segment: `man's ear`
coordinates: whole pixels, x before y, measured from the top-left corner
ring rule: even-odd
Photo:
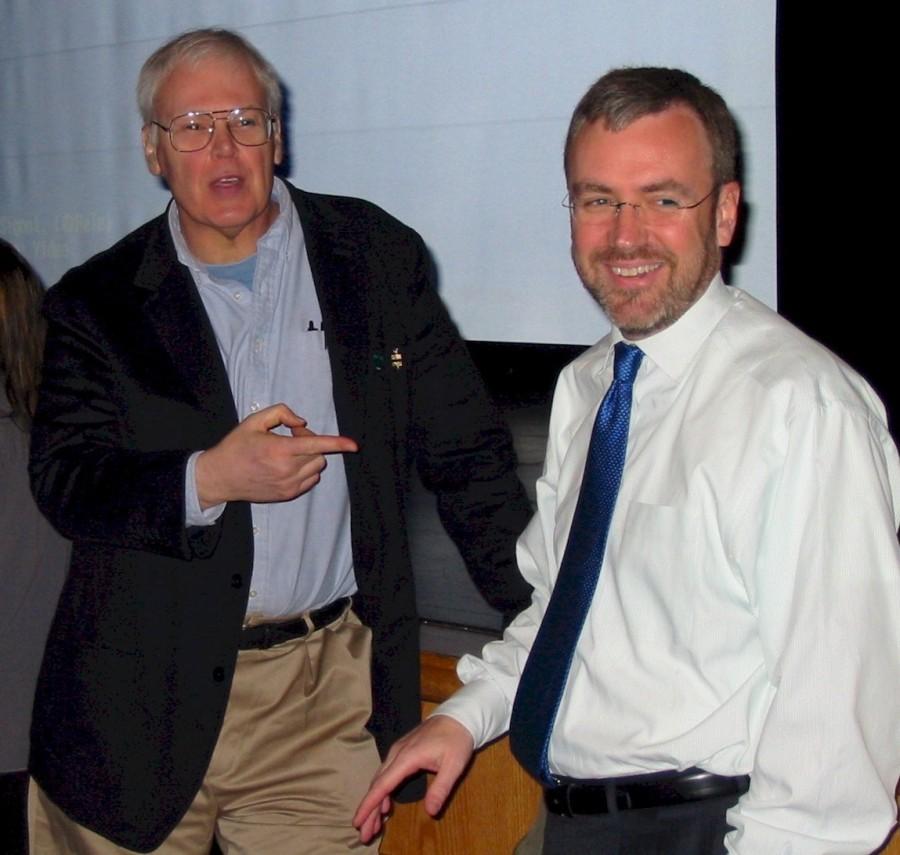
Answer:
[[[720,188],[716,207],[716,222],[717,242],[720,247],[726,247],[731,243],[737,223],[737,218],[740,200],[740,185],[736,180],[725,184]]]
[[[283,143],[281,129],[281,121],[280,118],[275,120],[274,124],[273,135],[274,146],[273,153],[273,161],[276,166],[281,164],[283,159]]]
[[[163,173],[158,159],[157,150],[158,128],[147,123],[142,129],[141,135],[144,154],[148,169],[153,175],[159,176]]]

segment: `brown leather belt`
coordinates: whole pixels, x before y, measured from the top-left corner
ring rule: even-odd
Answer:
[[[664,773],[591,781],[569,781],[543,791],[547,810],[558,815],[569,816],[607,814],[636,809],[670,806],[730,795],[739,796],[749,790],[750,776],[720,776],[695,768],[678,772]]]
[[[344,597],[318,609],[307,612],[303,616],[279,622],[263,623],[247,627],[242,630],[238,650],[265,649],[292,640],[301,638],[332,623],[341,617],[351,604],[351,598]]]

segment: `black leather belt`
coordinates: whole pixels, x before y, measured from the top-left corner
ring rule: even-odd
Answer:
[[[544,798],[548,810],[556,815],[570,816],[605,814],[637,809],[670,806],[730,795],[739,796],[749,790],[750,776],[720,776],[695,768],[679,772],[663,773],[594,781],[571,781],[544,790]]]
[[[351,598],[344,597],[318,609],[310,611],[304,616],[279,622],[265,623],[243,628],[238,646],[238,650],[265,649],[295,639],[302,638],[311,632],[322,628],[332,623],[342,616],[351,604]]]

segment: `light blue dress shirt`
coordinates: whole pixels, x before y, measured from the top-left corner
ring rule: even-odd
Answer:
[[[315,434],[339,434],[333,399],[330,364],[322,327],[322,320],[299,218],[285,185],[276,178],[272,195],[280,210],[276,220],[258,243],[255,259],[232,265],[231,276],[219,268],[202,264],[191,253],[182,234],[175,202],[169,208],[168,221],[179,259],[190,270],[214,330],[240,419],[268,406],[283,402],[305,420]],[[289,502],[252,504],[254,559],[247,618],[250,622],[263,618],[279,618],[317,608],[356,591],[351,552],[349,495],[342,456],[331,454],[321,480],[311,491]],[[194,478],[197,452],[189,459],[186,476],[186,525],[212,525],[224,509],[224,504],[201,511]],[[252,269],[252,287],[241,282]]]

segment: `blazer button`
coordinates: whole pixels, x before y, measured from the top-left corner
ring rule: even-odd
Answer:
[[[231,584],[232,588],[237,589],[242,588],[243,584],[243,578],[241,574],[236,573],[231,576]]]
[[[225,677],[225,672],[223,667],[218,666],[213,669],[212,676],[214,681],[218,683],[222,683]]]

